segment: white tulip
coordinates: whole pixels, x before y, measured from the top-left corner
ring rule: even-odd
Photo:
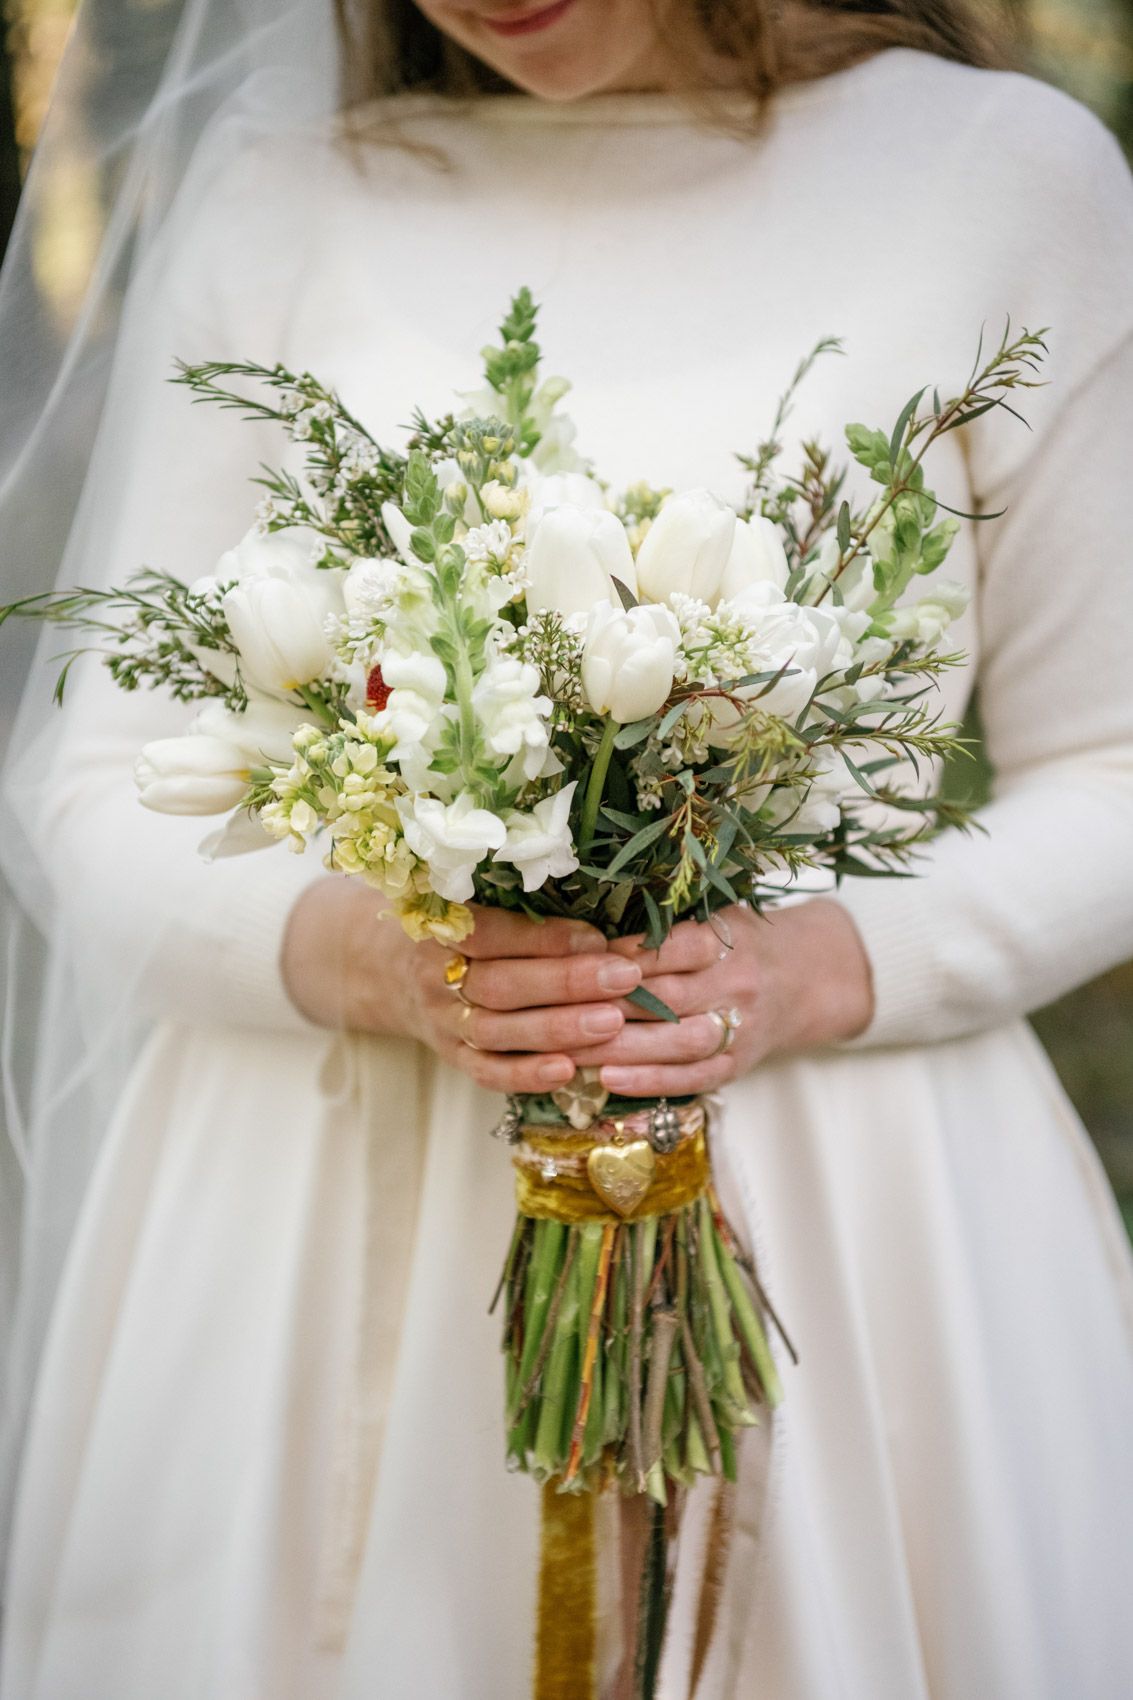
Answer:
[[[622,723],[643,719],[657,711],[671,693],[680,629],[671,611],[655,603],[622,611],[604,602],[593,609],[586,634],[582,664],[582,684],[593,710]]]
[[[566,506],[586,510],[605,511],[607,507],[605,492],[597,481],[585,474],[576,472],[566,472],[542,476],[536,474],[530,478],[527,488],[527,535],[532,536],[539,522],[551,511]]]
[[[748,521],[737,520],[731,549],[719,587],[720,599],[732,598],[755,582],[770,582],[781,590],[785,589],[790,568],[780,530],[772,521],[758,514]]]
[[[506,839],[507,830],[502,820],[492,812],[478,807],[468,793],[462,793],[449,805],[436,798],[424,795],[398,799],[397,806],[407,844],[429,867],[431,885],[438,894],[452,902],[466,902],[474,894],[473,873],[489,852],[501,848]]]
[[[237,712],[227,709],[221,701],[213,699],[195,716],[189,727],[190,734],[203,735],[230,743],[248,757],[248,766],[260,766],[269,763],[285,764],[292,760],[294,734],[304,722],[304,713],[296,707],[251,693],[245,710]]]
[[[637,576],[641,597],[653,602],[665,602],[673,592],[683,593],[715,607],[733,546],[736,514],[705,489],[696,489],[667,499],[641,543],[637,557]]]
[[[235,547],[221,555],[214,577],[218,583],[242,582],[249,578],[302,576],[312,570],[311,561],[314,548],[320,541],[317,534],[306,528],[295,527],[273,532],[263,533],[253,527]],[[195,588],[204,586],[209,580],[201,580]]]
[[[261,537],[251,532],[236,549],[223,557],[217,572],[222,578],[229,568],[238,573],[236,584],[223,596],[222,604],[246,680],[268,692],[291,691],[327,672],[333,653],[325,629],[328,616],[343,612],[341,572],[316,568],[311,562],[308,547],[283,532]]]
[[[248,788],[250,763],[246,751],[226,739],[202,734],[191,734],[181,737],[158,740],[145,745],[135,764],[135,777],[143,805],[155,811],[177,815],[206,815],[226,812],[240,805]]]
[[[598,603],[611,603],[617,594],[611,582],[615,577],[634,594],[637,584],[633,558],[626,532],[620,520],[609,511],[564,504],[547,512],[536,527],[528,545],[523,567],[530,583],[526,599],[531,613],[553,609],[565,616],[587,613]]]

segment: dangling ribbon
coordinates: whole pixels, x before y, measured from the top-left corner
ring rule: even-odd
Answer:
[[[596,1700],[596,1632],[597,1598],[594,1496],[591,1492],[560,1491],[558,1481],[548,1481],[542,1490],[542,1534],[536,1632],[536,1658],[533,1700]]]

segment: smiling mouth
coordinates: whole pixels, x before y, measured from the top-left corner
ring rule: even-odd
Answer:
[[[518,15],[493,17],[483,16],[480,21],[489,29],[500,36],[511,37],[534,33],[550,27],[573,6],[575,0],[553,0],[552,4],[527,11]]]

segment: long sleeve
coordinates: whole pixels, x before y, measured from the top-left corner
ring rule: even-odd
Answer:
[[[132,768],[144,742],[182,731],[195,706],[175,703],[163,690],[121,693],[101,664],[88,659],[75,670],[61,718],[46,725],[50,754],[33,745],[13,781],[57,896],[63,923],[84,958],[99,963],[109,995],[125,997],[145,1017],[310,1031],[284,990],[278,961],[287,918],[300,891],[322,871],[317,851],[297,858],[278,846],[208,864],[198,847],[216,820],[155,815],[139,805]],[[258,493],[250,482],[262,461],[279,461],[284,439],[270,426],[252,425],[232,412],[193,404],[189,391],[169,384],[174,359],[272,358],[293,276],[263,263],[280,248],[266,224],[278,211],[248,195],[246,172],[233,173],[213,194],[158,276],[139,281],[65,574],[72,583],[121,583],[144,564],[172,571],[187,581],[212,571],[221,552],[236,543],[252,522]],[[258,318],[232,314],[222,268],[228,262],[250,280],[242,286],[258,304]],[[55,638],[45,649],[49,657],[65,646]]]
[[[872,965],[876,997],[875,1019],[851,1045],[890,1045],[942,1039],[984,1028],[1039,1007],[1133,952],[1133,556],[1129,512],[1129,471],[1133,457],[1133,197],[1127,172],[1109,138],[1075,109],[1072,148],[1056,141],[1059,169],[1042,210],[1047,239],[1032,242],[1033,298],[1051,308],[1052,383],[1025,403],[1037,425],[1014,464],[1004,464],[1004,432],[970,445],[973,493],[983,512],[1008,512],[975,528],[980,570],[975,609],[979,655],[977,686],[994,780],[993,799],[978,816],[986,833],[946,832],[933,844],[920,877],[905,881],[846,881],[838,896],[858,924]],[[1038,179],[1046,162],[1042,147],[1027,173]],[[1016,262],[1023,276],[1027,246],[1021,242]]]

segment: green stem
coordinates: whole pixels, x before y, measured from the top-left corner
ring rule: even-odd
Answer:
[[[595,833],[598,812],[601,802],[616,735],[620,727],[618,722],[608,718],[604,723],[602,735],[592,764],[584,801],[580,831],[580,853],[584,859],[588,853]]]
[[[764,1330],[745,1288],[738,1266],[725,1247],[718,1240],[719,1268],[732,1303],[734,1317],[757,1371],[769,1404],[774,1407],[782,1401],[782,1387]]]

